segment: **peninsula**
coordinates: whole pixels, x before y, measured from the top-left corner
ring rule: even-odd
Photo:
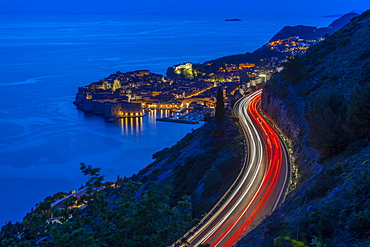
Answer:
[[[173,112],[196,112],[192,116],[181,114],[182,119],[198,121],[203,119],[205,115],[214,115],[216,91],[219,86],[223,91],[226,104],[230,104],[241,96],[248,92],[254,91],[257,87],[261,87],[274,73],[279,72],[283,69],[283,64],[293,57],[305,53],[310,46],[324,39],[325,36],[339,29],[357,14],[349,13],[335,21],[327,27],[321,28],[306,26],[285,27],[280,31],[265,45],[251,53],[227,56],[199,64],[188,62],[172,66],[167,69],[166,75],[156,74],[146,70],[140,70],[124,73],[119,71],[100,80],[79,88],[74,103],[79,109],[85,112],[103,116],[108,121],[113,121],[120,118],[129,117],[143,117],[146,111],[155,110],[169,110]]]

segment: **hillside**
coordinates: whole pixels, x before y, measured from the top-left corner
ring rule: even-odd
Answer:
[[[270,42],[295,36],[298,36],[303,39],[308,40],[317,40],[325,36],[325,35],[333,33],[334,31],[332,28],[328,27],[318,28],[314,26],[309,26],[300,25],[296,26],[286,26],[271,38]]]
[[[314,26],[306,26],[302,25],[294,26],[286,26],[273,36],[269,42],[284,39],[295,36],[299,36],[301,39],[308,40],[318,40],[326,35],[332,34],[334,32],[340,29],[352,19],[359,15],[356,13],[348,13],[335,20],[327,27],[323,27],[319,28]]]
[[[242,240],[237,246],[298,246],[297,240],[308,246],[369,246],[370,228],[369,208],[370,170],[369,162],[370,150],[369,144],[370,122],[370,43],[369,39],[370,29],[370,11],[366,11],[341,29],[314,46],[305,55],[297,57],[285,65],[285,70],[275,76],[265,87],[261,106],[274,120],[293,145],[292,155],[298,168],[299,180],[296,190],[289,194],[285,203],[281,208]]]
[[[174,146],[163,150],[154,154],[153,157],[156,160],[131,178],[133,181],[142,182],[145,188],[155,181],[163,186],[166,185],[171,188],[170,197],[173,205],[185,195],[190,196],[193,207],[193,216],[200,219],[201,215],[209,211],[233,182],[239,173],[242,163],[243,143],[244,137],[237,124],[233,123],[230,113],[227,118],[221,125],[216,125],[214,121],[210,121],[201,127],[188,134]]]

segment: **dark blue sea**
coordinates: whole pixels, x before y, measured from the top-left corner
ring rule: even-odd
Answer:
[[[131,175],[152,162],[152,154],[162,149],[173,145],[198,125],[155,122],[155,115],[148,115],[141,119],[128,119],[107,124],[100,116],[85,115],[72,104],[78,87],[86,85],[104,78],[117,71],[125,72],[140,69],[147,69],[156,73],[165,74],[167,67],[184,62],[193,62],[198,63],[224,56],[251,52],[269,41],[272,36],[284,26],[301,24],[321,26],[326,26],[333,20],[316,17],[288,17],[272,18],[257,14],[254,18],[239,16],[243,22],[225,22],[224,19],[233,17],[207,16],[188,17],[162,16],[0,16],[0,226],[7,221],[19,221],[36,203],[57,192],[77,189],[86,182],[79,169],[81,162],[100,168],[108,181],[115,181],[118,174],[122,177]]]

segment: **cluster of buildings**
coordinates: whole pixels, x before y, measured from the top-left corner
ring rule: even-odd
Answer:
[[[322,40],[322,38],[318,39],[319,40],[314,39],[310,40],[306,39],[303,39],[298,36],[288,37],[290,38],[281,39],[269,42],[266,46],[270,49],[273,50],[283,53],[287,55],[287,57],[293,57],[304,53],[308,50],[310,46]]]
[[[241,96],[248,88],[253,87],[266,81],[271,73],[275,72],[276,69],[269,71],[265,67],[263,71],[254,64],[228,64],[221,68],[215,73],[199,73],[193,68],[191,63],[187,63],[183,65],[178,65],[179,68],[174,71],[182,71],[178,74],[185,75],[178,77],[170,77],[152,73],[147,70],[141,70],[123,73],[119,71],[101,80],[79,88],[74,104],[82,111],[104,116],[108,120],[113,120],[123,117],[140,117],[144,116],[146,110],[155,109],[167,109],[171,110],[192,109],[200,110],[212,114],[215,106],[215,97],[217,94],[217,87],[222,87],[224,91],[225,101],[230,102],[236,98]]]
[[[281,63],[287,60],[282,60],[277,57],[260,58],[258,67],[255,63],[236,63],[224,64],[215,71],[206,73],[196,68],[212,66],[211,62],[200,65],[195,65],[189,62],[170,67],[166,76],[153,73],[147,70],[140,70],[123,73],[118,71],[108,77],[79,88],[74,102],[79,110],[104,116],[108,120],[113,121],[118,118],[127,117],[141,117],[145,115],[145,111],[152,109],[165,109],[170,110],[195,109],[212,114],[215,106],[215,99],[218,87],[223,88],[225,102],[230,103],[235,99],[261,85],[267,81],[273,73],[283,70]],[[297,35],[289,38],[273,41],[265,45],[268,49],[284,53],[286,58],[303,53],[318,40],[302,40]]]

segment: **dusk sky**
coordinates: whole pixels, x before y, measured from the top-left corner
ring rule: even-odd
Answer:
[[[8,1],[2,0],[0,14],[99,14],[162,14],[185,15],[199,15],[242,16],[261,14],[262,15],[312,15],[316,16],[338,14],[344,14],[353,10],[358,11],[364,11],[370,8],[370,4],[368,0],[330,0],[326,1],[318,0],[303,1],[289,0],[282,1],[268,0],[235,0],[231,1],[219,0],[190,0],[184,1],[162,0],[137,0],[133,1],[117,0],[65,0],[61,1],[39,0],[16,0]]]

